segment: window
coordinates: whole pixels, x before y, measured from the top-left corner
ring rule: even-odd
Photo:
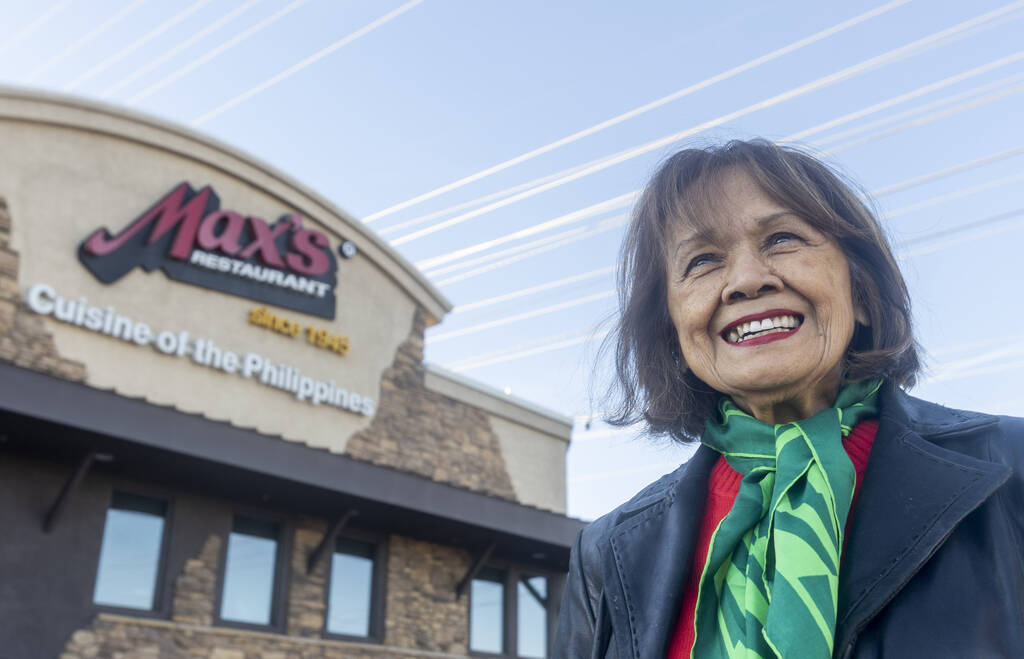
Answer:
[[[506,577],[505,573],[493,568],[482,568],[471,583],[470,594],[470,647],[471,651],[501,654],[504,650],[504,608],[505,591],[504,584]]]
[[[272,522],[237,516],[234,520],[227,547],[221,597],[220,618],[225,621],[262,625],[271,625],[277,573],[277,564],[279,525]]]
[[[145,610],[154,610],[167,507],[166,502],[134,495],[115,492],[106,516],[93,599],[95,604]]]
[[[521,657],[543,659],[547,656],[547,577],[520,575],[517,587],[517,655]]]
[[[362,638],[370,638],[378,636],[376,628],[378,621],[375,612],[377,600],[380,596],[377,588],[379,567],[378,544],[347,538],[338,538],[330,564],[330,582],[328,594],[326,630],[328,634]]]
[[[474,653],[509,656],[527,659],[545,659],[548,655],[548,631],[552,626],[557,609],[557,602],[549,605],[550,577],[514,569],[502,570],[486,566],[480,570],[470,585],[470,650]]]

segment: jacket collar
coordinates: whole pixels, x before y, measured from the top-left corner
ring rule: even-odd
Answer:
[[[982,445],[1000,433],[994,416],[952,410],[910,397],[894,387],[886,386],[882,392],[880,423],[855,511],[848,531],[840,575],[835,654],[842,657],[855,641],[857,634],[921,567],[965,516],[986,500],[1009,476],[1010,468],[941,446],[945,438],[969,436],[973,455],[987,455]],[[676,472],[669,486],[620,510],[610,537],[611,551],[605,553],[605,593],[616,630],[617,656],[638,658],[665,657],[676,623],[702,517],[708,475],[719,454],[702,445],[691,459]]]

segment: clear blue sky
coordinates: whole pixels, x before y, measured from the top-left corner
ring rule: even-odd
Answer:
[[[953,406],[1024,415],[1024,399],[1016,383],[1024,368],[1017,258],[1024,240],[1024,54],[1024,3],[932,1],[873,2],[539,2],[275,0],[136,1],[130,0],[22,0],[1,3],[0,82],[96,97],[191,126],[268,161],[361,219],[654,101],[877,9],[876,15],[576,141],[371,222],[411,262],[436,261],[426,272],[456,305],[456,311],[428,334],[427,360],[568,415],[590,415],[596,342],[601,322],[615,314],[612,273],[628,199],[556,228],[517,238],[508,235],[636,190],[673,147],[670,143],[426,235],[409,234],[460,214],[454,210],[403,229],[397,225],[711,122],[717,125],[688,137],[688,144],[755,135],[781,139],[841,119],[797,141],[825,155],[870,192],[908,183],[877,198],[881,214],[897,246],[914,299],[918,336],[929,355],[929,374],[915,393]],[[679,462],[688,451],[609,432],[598,421],[589,432],[579,425],[569,457],[569,513],[589,518],[606,511]],[[596,271],[579,281],[462,311],[458,307]],[[499,238],[502,242],[460,257],[453,252]],[[912,179],[962,166],[958,171],[913,184]],[[474,273],[519,255],[519,260]]]

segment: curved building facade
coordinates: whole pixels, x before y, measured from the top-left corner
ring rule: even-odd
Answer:
[[[110,656],[252,658],[546,656],[571,544],[583,523],[565,516],[565,461],[572,421],[423,363],[423,331],[442,320],[450,305],[411,265],[344,212],[274,169],[190,131],[113,107],[5,88],[0,91],[0,483],[0,522],[8,539],[0,545],[0,656],[21,658]]]

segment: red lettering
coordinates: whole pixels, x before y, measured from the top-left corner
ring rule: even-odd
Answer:
[[[291,247],[296,253],[290,253],[285,257],[288,265],[292,270],[308,276],[314,276],[321,275],[329,269],[330,263],[328,256],[324,249],[330,246],[326,236],[318,231],[303,229],[292,234]]]
[[[263,219],[249,216],[248,220],[255,239],[240,253],[239,257],[246,260],[258,251],[264,264],[281,267],[285,265],[280,256],[275,241],[278,236],[288,229],[289,223],[281,222],[272,228]]]
[[[199,228],[197,238],[198,243],[204,250],[211,250],[218,249],[227,254],[235,256],[241,249],[239,239],[245,224],[245,220],[243,216],[233,211],[225,210],[213,212],[204,218]]]
[[[182,183],[117,235],[113,236],[105,229],[99,229],[86,239],[86,250],[97,256],[104,256],[117,250],[136,234],[156,220],[156,224],[147,240],[147,244],[153,244],[174,227],[179,227],[169,256],[179,259],[186,259],[190,253],[200,221],[211,199],[212,191],[208,186],[202,189],[185,204],[185,198],[190,189],[187,183]]]

